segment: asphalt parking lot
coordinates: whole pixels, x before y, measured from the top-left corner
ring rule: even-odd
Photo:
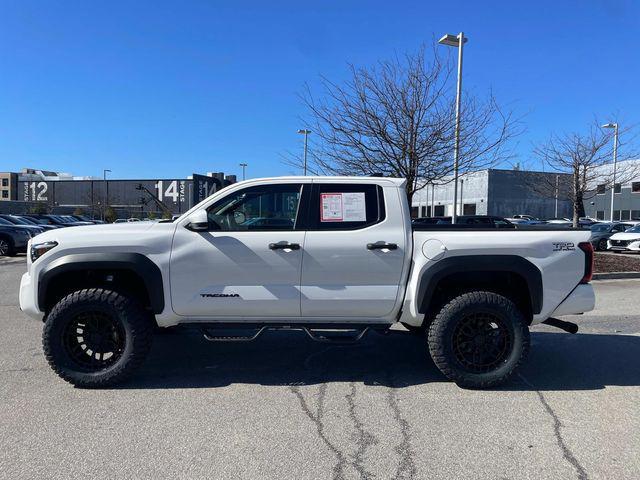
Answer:
[[[17,297],[19,278],[25,268],[24,258],[0,260],[0,478],[288,478],[302,479],[361,478],[493,478],[632,479],[640,477],[640,279],[596,282],[598,309],[577,319],[582,331],[574,336],[546,327],[535,327],[530,357],[520,376],[506,387],[491,391],[466,391],[444,380],[428,357],[424,340],[413,335],[369,335],[356,346],[329,346],[315,343],[297,332],[270,333],[255,342],[243,344],[210,344],[196,335],[159,334],[146,365],[132,381],[118,389],[96,391],[75,389],[53,375],[43,357],[40,342],[41,325],[20,313]]]

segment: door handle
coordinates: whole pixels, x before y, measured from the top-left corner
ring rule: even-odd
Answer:
[[[274,243],[270,243],[269,245],[269,249],[273,250],[286,249],[294,250],[298,250],[300,249],[300,245],[296,243],[291,243],[284,241],[280,241],[282,242]]]
[[[367,249],[370,250],[383,249],[394,250],[398,249],[398,245],[394,243],[388,243],[381,241],[377,241],[379,242],[372,243],[368,243],[367,245]]]

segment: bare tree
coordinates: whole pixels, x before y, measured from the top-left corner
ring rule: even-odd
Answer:
[[[573,206],[573,226],[577,228],[580,216],[584,216],[584,202],[597,193],[597,188],[613,188],[613,169],[608,166],[613,160],[613,132],[603,129],[596,118],[585,133],[570,133],[559,135],[552,135],[547,141],[536,146],[533,153],[550,171],[560,175],[560,184],[555,176],[541,176],[532,188],[538,193],[549,196],[554,196],[571,201]],[[619,130],[618,155],[618,162],[632,159],[636,154],[628,148],[622,148],[633,140],[633,136],[629,134],[633,128],[632,126]],[[615,176],[615,184],[627,183],[637,177],[640,173],[635,162],[619,163]]]
[[[301,97],[309,112],[311,121],[307,123],[313,132],[314,141],[310,150],[309,169],[312,173],[347,175],[381,175],[407,178],[407,194],[410,202],[414,193],[431,183],[442,183],[453,173],[453,161],[455,118],[455,91],[452,84],[452,63],[448,57],[444,61],[434,49],[430,60],[426,60],[425,49],[421,48],[417,53],[380,62],[373,68],[350,67],[350,79],[340,86],[325,77],[321,77],[322,95],[318,98],[314,97],[308,84]],[[503,111],[491,93],[482,101],[465,90],[462,101],[459,167],[460,174],[488,167],[508,157],[507,142],[519,133],[519,122],[514,119],[512,113]],[[289,154],[286,161],[299,169],[301,161]]]

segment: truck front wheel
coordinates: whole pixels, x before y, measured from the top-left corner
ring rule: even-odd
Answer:
[[[94,388],[107,387],[121,382],[142,364],[150,348],[152,336],[152,322],[148,313],[134,300],[114,291],[97,288],[76,291],[66,296],[55,305],[47,317],[43,332],[43,348],[45,356],[51,367],[61,378],[76,386]]]
[[[438,369],[448,378],[462,387],[471,388],[488,388],[497,386],[507,381],[513,374],[525,358],[529,348],[529,330],[523,316],[514,303],[504,296],[492,292],[476,291],[463,294],[449,301],[441,310],[431,324],[428,331],[428,343],[431,356]]]

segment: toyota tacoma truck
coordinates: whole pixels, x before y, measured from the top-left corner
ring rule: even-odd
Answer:
[[[155,330],[176,326],[202,329],[207,340],[251,340],[265,329],[285,328],[303,330],[320,341],[356,341],[369,330],[384,332],[402,330],[425,335],[425,347],[439,370],[458,385],[471,388],[493,387],[506,381],[524,360],[529,348],[529,326],[544,322],[572,331],[573,325],[553,317],[586,312],[594,308],[594,293],[591,284],[593,254],[588,230],[505,230],[477,228],[473,225],[412,225],[404,180],[378,177],[283,177],[240,182],[220,190],[173,221],[86,226],[48,231],[29,241],[28,272],[20,279],[20,309],[43,322],[43,349],[50,366],[62,379],[81,387],[106,387],[122,381],[144,362]]]

